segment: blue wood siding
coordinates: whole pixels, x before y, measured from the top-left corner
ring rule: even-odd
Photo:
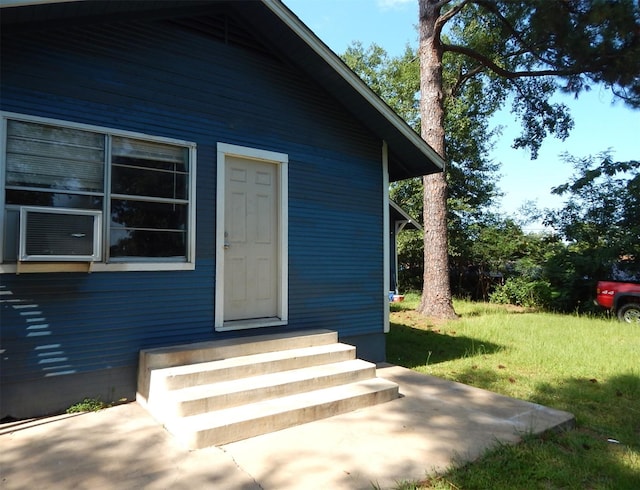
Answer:
[[[196,267],[194,271],[2,275],[2,385],[52,376],[129,366],[135,371],[139,349],[207,339],[222,335],[247,335],[251,332],[217,334],[213,332],[216,159],[216,142],[226,142],[289,154],[289,328],[336,328],[342,337],[382,333],[384,300],[381,144],[319,86],[289,65],[261,51],[226,43],[180,25],[157,20],[75,26],[7,35],[2,41],[2,110],[197,142],[197,218]]]

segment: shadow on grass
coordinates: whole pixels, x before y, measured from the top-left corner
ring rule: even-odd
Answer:
[[[448,361],[456,359],[492,354],[501,350],[503,346],[474,339],[470,337],[442,333],[438,330],[413,328],[399,323],[392,323],[387,344],[387,361],[391,363],[409,368]]]
[[[640,378],[633,363],[621,362],[619,372],[605,377],[596,370],[584,376],[540,377],[523,396],[527,401],[572,413],[576,419],[576,428],[541,434],[536,436],[524,434],[522,443],[517,445],[500,444],[477,461],[418,483],[414,482],[397,488],[491,488],[500,489],[523,488],[567,488],[640,489]],[[414,316],[410,310],[404,308],[395,313],[387,343],[388,361],[411,368],[453,360],[488,356],[509,347],[456,335],[451,324],[441,330],[437,323]],[[521,373],[512,370],[486,369],[481,362],[452,363],[450,372],[455,381],[499,393],[504,392],[506,382],[517,383],[520,377],[537,375],[526,370]],[[463,316],[474,316],[476,311],[466,311]]]
[[[640,377],[632,374],[621,374],[604,380],[596,378],[569,378],[557,383],[540,383],[532,397],[531,401],[574,413],[579,425],[587,426],[607,437],[623,441],[640,452],[640,382]]]
[[[554,383],[541,383],[527,400],[572,413],[576,418],[576,427],[572,430],[549,431],[542,434],[525,436],[519,445],[502,444],[486,453],[477,461],[452,470],[429,483],[444,481],[452,488],[569,488],[640,489],[640,419],[638,409],[640,405],[640,377],[632,374],[622,374],[605,380],[594,378],[567,378]],[[469,371],[458,375],[458,381],[464,382],[464,374],[474,377],[473,386],[491,389],[491,381]],[[432,488],[430,483],[412,488]]]

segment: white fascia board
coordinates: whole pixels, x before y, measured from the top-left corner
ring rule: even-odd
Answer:
[[[37,5],[42,4],[65,3],[71,2],[82,1],[84,0],[0,0],[0,8],[22,6]]]
[[[390,199],[390,205],[401,215],[402,215],[405,221],[414,225],[419,231],[423,231],[423,229],[419,222],[411,217],[409,214],[394,201]]]
[[[279,0],[261,0],[269,8],[293,31],[320,56],[346,81],[372,105],[375,109],[395,126],[403,135],[437,166],[444,170],[445,163],[438,153],[432,148],[412,129],[383,101],[326,45]]]

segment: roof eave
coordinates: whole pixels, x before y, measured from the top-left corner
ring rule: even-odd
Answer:
[[[393,213],[395,213],[394,221],[399,221],[406,222],[409,227],[415,229],[419,231],[424,231],[420,223],[409,215],[404,209],[393,200],[389,200],[389,203],[392,209]]]
[[[444,170],[445,162],[439,154],[430,146],[399,116],[379,97],[327,46],[289,9],[279,0],[262,0],[265,5],[272,11],[302,40],[316,53],[360,95],[406,139],[439,170]]]
[[[261,5],[275,17],[269,23],[266,18],[254,25],[258,29],[265,30],[274,29],[274,48],[283,51],[295,65],[316,78],[319,83],[377,137],[387,142],[389,150],[389,181],[395,181],[441,171],[445,168],[445,161],[401,118],[379,97],[325,44],[288,8],[279,0],[260,0],[260,2],[239,2],[234,5],[245,7]],[[83,3],[88,0],[0,0],[0,8],[44,5],[48,4]],[[167,2],[178,5],[203,5],[219,3],[215,1],[202,0],[191,2]],[[148,2],[150,6],[163,4],[160,2]],[[278,34],[278,25],[285,28]],[[144,2],[138,2],[138,6],[145,6]]]

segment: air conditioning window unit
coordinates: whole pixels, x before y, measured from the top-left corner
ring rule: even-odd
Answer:
[[[20,210],[20,228],[19,261],[84,262],[97,261],[101,259],[101,227],[102,215],[101,211],[64,208],[22,206]]]

